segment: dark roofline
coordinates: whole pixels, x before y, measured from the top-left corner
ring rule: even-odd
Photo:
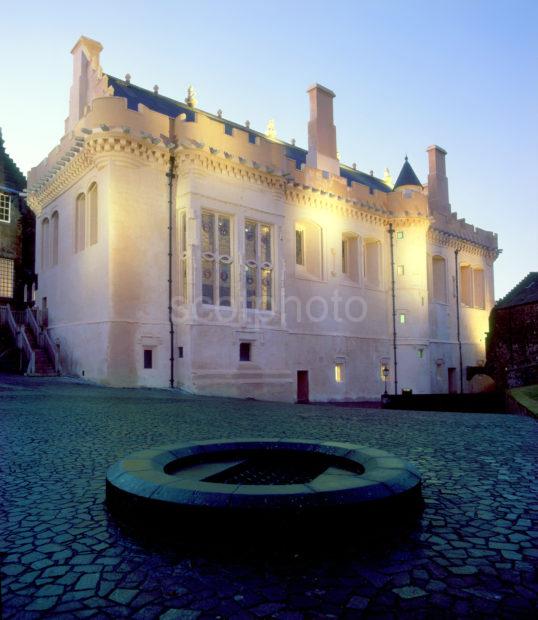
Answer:
[[[191,107],[186,104],[161,94],[127,82],[111,75],[106,74],[113,89],[115,96],[126,97],[128,104],[128,108],[137,110],[140,103],[149,108],[173,118],[177,118],[180,114],[185,113],[193,115],[200,112],[212,120],[229,125],[234,128],[268,140],[267,136],[263,133],[241,124],[198,108]],[[355,182],[374,190],[389,193],[392,189],[380,179],[369,174],[345,165],[340,164],[340,175],[348,180],[348,185]],[[295,161],[298,170],[306,160],[308,150],[277,138],[269,140],[285,147],[285,156]],[[143,100],[136,101],[138,93],[143,96]],[[152,102],[160,105],[151,106]]]
[[[517,285],[495,304],[494,309],[502,309],[530,304],[533,303],[538,303],[538,272],[529,272]],[[527,291],[532,285],[532,290]]]

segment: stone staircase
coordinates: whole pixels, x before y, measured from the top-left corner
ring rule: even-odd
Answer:
[[[53,361],[50,360],[46,350],[42,347],[40,347],[34,334],[31,329],[26,329],[26,336],[35,356],[35,365],[34,372],[30,373],[32,376],[55,376],[59,374],[55,369]]]
[[[23,311],[14,311],[8,306],[0,306],[0,328],[10,337],[15,348],[19,350],[19,370],[30,376],[55,376],[60,374],[59,351],[51,339],[46,328],[38,323],[36,312],[28,308]]]

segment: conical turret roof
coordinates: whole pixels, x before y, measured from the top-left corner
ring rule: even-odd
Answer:
[[[411,185],[412,186],[417,186],[422,188],[422,185],[419,180],[412,167],[408,161],[408,157],[405,155],[405,161],[394,186],[394,190],[401,186]]]

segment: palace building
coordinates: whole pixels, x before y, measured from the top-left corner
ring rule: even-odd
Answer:
[[[59,347],[63,372],[114,386],[174,386],[196,393],[278,400],[346,400],[376,398],[385,390],[409,388],[418,393],[472,390],[464,369],[484,364],[488,314],[493,305],[493,264],[498,254],[496,235],[466,223],[450,208],[444,150],[436,145],[427,148],[429,167],[427,184],[421,184],[407,159],[394,186],[387,174],[383,180],[339,161],[333,114],[334,93],[317,83],[309,88],[308,149],[277,139],[272,122],[265,133],[198,108],[192,87],[184,103],[132,84],[129,74],[123,80],[105,73],[100,64],[101,44],[82,36],[73,49],[73,80],[64,136],[46,158],[29,172],[29,202],[37,217],[37,304],[48,311],[49,334]]]

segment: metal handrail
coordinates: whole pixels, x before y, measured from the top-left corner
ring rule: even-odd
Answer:
[[[49,358],[53,363],[55,372],[59,374],[60,372],[60,364],[59,353],[55,344],[52,340],[46,329],[44,329],[42,333],[42,346],[46,351]]]
[[[13,337],[18,343],[18,339],[19,327],[16,322],[11,309],[9,303],[6,307],[6,322],[11,332]]]
[[[24,312],[24,324],[30,328],[34,336],[36,341],[41,348],[42,345],[42,338],[41,331],[36,320],[34,313],[28,308]]]
[[[23,351],[28,361],[28,364],[26,374],[35,374],[35,353],[29,342],[24,326],[21,326],[19,333],[20,335],[20,347]]]

